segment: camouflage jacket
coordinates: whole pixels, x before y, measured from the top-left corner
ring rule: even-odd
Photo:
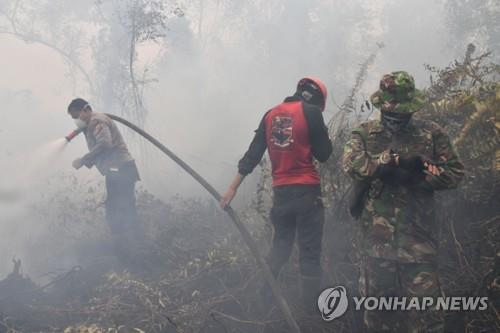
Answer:
[[[439,125],[433,122],[413,119],[402,132],[393,135],[382,126],[379,120],[370,121],[353,130],[351,136],[344,149],[343,170],[354,179],[359,181],[364,180],[370,181],[370,186],[361,217],[361,249],[364,255],[403,262],[434,262],[437,250],[437,227],[434,215],[434,191],[456,188],[464,175],[463,166],[451,144],[448,136]],[[441,162],[442,173],[438,176],[425,175],[425,180],[411,186],[385,183],[375,176],[380,154],[390,148],[401,156],[420,155],[431,160]]]
[[[120,168],[125,162],[134,161],[115,123],[105,114],[93,112],[88,126],[84,131],[89,152],[82,157],[82,162],[89,168],[95,165],[102,175],[106,175],[111,168]]]

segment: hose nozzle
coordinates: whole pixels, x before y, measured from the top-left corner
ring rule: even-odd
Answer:
[[[83,130],[82,128],[78,128],[76,129],[66,136],[65,135],[65,139],[69,142],[72,140],[82,132]]]

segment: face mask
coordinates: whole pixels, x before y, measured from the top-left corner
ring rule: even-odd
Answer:
[[[86,122],[85,122],[79,118],[75,118],[77,119],[74,119],[75,124],[79,129],[83,129],[87,127],[87,126]]]
[[[385,112],[381,112],[381,122],[382,124],[389,132],[394,133],[401,131],[408,123],[411,117],[411,115],[403,115]]]

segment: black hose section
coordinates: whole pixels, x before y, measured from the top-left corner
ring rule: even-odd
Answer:
[[[263,271],[265,279],[270,286],[275,299],[284,316],[287,323],[293,333],[300,333],[300,329],[292,314],[288,305],[281,292],[280,288],[269,267],[260,252],[256,243],[248,230],[242,222],[236,212],[228,205],[225,210],[232,220],[240,232],[243,239],[255,258],[258,266]],[[175,154],[157,140],[142,129],[126,120],[115,115],[109,114],[105,114],[112,119],[130,128],[142,136],[173,160],[199,183],[219,202],[222,197],[215,188],[209,184],[206,180]]]

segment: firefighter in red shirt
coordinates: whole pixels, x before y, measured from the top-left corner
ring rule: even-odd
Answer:
[[[270,216],[274,229],[271,251],[268,260],[272,272],[276,278],[282,267],[289,259],[296,234],[300,253],[300,266],[302,285],[302,299],[308,312],[315,308],[322,272],[320,261],[323,225],[324,221],[324,209],[321,198],[320,176],[313,162],[313,157],[320,162],[326,162],[333,150],[322,115],[325,108],[327,93],[325,85],[319,79],[307,77],[299,81],[294,95],[286,98],[284,102],[268,111],[262,119],[248,150],[238,164],[238,173],[221,200],[221,207],[225,208],[235,196],[238,188],[247,174],[251,173],[261,160],[266,148],[271,159],[273,183],[273,205]]]

